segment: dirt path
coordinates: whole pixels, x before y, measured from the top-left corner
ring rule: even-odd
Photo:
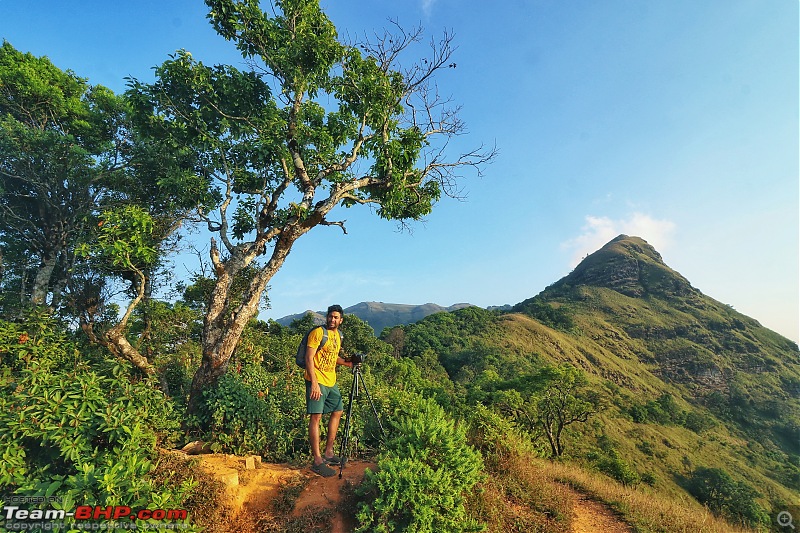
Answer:
[[[342,471],[343,478],[339,479],[338,474],[330,478],[323,478],[315,474],[308,468],[299,468],[278,464],[261,463],[259,458],[246,458],[221,454],[198,455],[204,468],[226,484],[229,504],[238,521],[249,522],[248,517],[255,517],[270,508],[271,502],[277,498],[283,485],[294,482],[299,478],[306,479],[306,485],[296,499],[292,516],[299,516],[310,508],[334,509],[331,533],[346,533],[354,529],[355,524],[348,523],[346,518],[336,510],[342,497],[341,488],[348,484],[357,485],[362,481],[366,467],[374,468],[374,464],[351,460]],[[575,500],[572,533],[633,533],[632,529],[626,524],[607,506],[568,486],[563,485]]]
[[[324,478],[312,473],[307,469],[311,477],[307,485],[297,499],[292,515],[298,516],[306,509],[313,506],[330,507],[336,509],[342,495],[341,490],[346,483],[357,485],[363,480],[366,468],[375,469],[375,464],[350,460],[342,471],[342,480],[338,476],[339,467],[334,467],[337,472],[336,476],[329,478]],[[332,523],[331,533],[347,533],[355,530],[356,524],[351,523],[338,510],[334,515]]]
[[[358,485],[363,479],[366,467],[374,468],[374,464],[351,460],[342,471],[342,478],[337,477],[340,468],[336,467],[337,475],[329,478],[320,477],[308,468],[298,468],[280,464],[261,463],[258,458],[246,458],[222,454],[204,454],[198,456],[204,469],[226,484],[228,504],[238,522],[248,522],[269,509],[272,503],[279,495],[281,487],[303,477],[306,481],[306,485],[295,501],[291,516],[301,516],[305,510],[313,507],[334,509],[331,533],[345,533],[353,530],[354,526],[337,510],[337,506],[342,497],[341,488],[347,484]]]
[[[573,509],[575,514],[573,521],[572,533],[633,533],[633,529],[625,523],[606,505],[570,488],[570,492],[572,492],[576,503]]]

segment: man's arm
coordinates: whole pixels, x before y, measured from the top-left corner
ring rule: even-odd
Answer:
[[[310,378],[311,387],[310,390],[310,398],[315,401],[321,398],[321,391],[315,369],[314,364],[314,358],[316,354],[317,348],[308,345],[306,351],[305,359],[307,372]]]

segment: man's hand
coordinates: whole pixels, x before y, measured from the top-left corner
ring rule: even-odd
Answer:
[[[310,389],[310,399],[314,401],[320,400],[321,396],[321,390],[319,384],[320,383],[312,382]]]

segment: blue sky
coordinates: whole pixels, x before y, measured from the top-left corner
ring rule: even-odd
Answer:
[[[620,233],[641,236],[658,250],[666,262],[705,293],[798,342],[800,193],[798,182],[798,3],[794,0],[668,0],[545,1],[503,0],[491,2],[445,0],[373,1],[325,0],[323,4],[342,35],[358,36],[387,26],[389,17],[408,27],[421,23],[431,37],[451,29],[456,35],[455,69],[447,69],[438,80],[440,90],[461,104],[470,135],[458,140],[461,147],[496,143],[501,153],[482,178],[465,175],[466,200],[444,199],[429,217],[406,234],[362,209],[341,210],[338,217],[347,220],[348,236],[335,227],[321,227],[300,240],[270,287],[271,309],[261,312],[261,318],[276,318],[336,302],[346,307],[365,300],[412,304],[467,302],[482,306],[513,304],[532,296],[570,272],[579,261]],[[198,0],[115,2],[102,1],[0,0],[0,36],[22,51],[48,56],[56,65],[120,92],[126,76],[152,80],[152,68],[183,47],[206,64],[227,63],[244,68],[235,47],[216,35],[205,20],[205,5]],[[193,266],[179,261],[174,272],[184,274]]]

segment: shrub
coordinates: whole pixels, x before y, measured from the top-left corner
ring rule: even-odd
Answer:
[[[0,377],[0,445],[4,457],[0,464],[0,493],[39,497],[59,496],[56,508],[70,510],[78,503],[88,505],[179,506],[189,485],[170,487],[157,486],[150,477],[158,443],[171,443],[176,437],[178,423],[171,404],[153,383],[145,381],[132,382],[129,378],[133,368],[109,360],[101,361],[93,367],[85,363],[77,349],[51,322],[43,321],[14,324],[0,321],[0,347],[4,371]]]
[[[641,481],[641,478],[637,471],[623,459],[615,448],[614,444],[607,436],[603,435],[598,439],[598,443],[600,450],[589,453],[588,458],[599,471],[611,477],[626,486],[638,485]]]
[[[596,459],[595,464],[599,471],[613,478],[626,486],[638,485],[641,481],[641,478],[637,471],[615,452]]]
[[[406,413],[393,422],[386,448],[379,459],[377,472],[367,471],[365,479],[357,493],[364,498],[356,515],[361,524],[357,531],[391,532],[395,531],[432,532],[455,532],[480,530],[482,526],[467,518],[463,496],[470,491],[481,478],[482,461],[479,453],[466,443],[465,429],[446,416],[444,410],[432,400],[419,400],[411,411]]]
[[[210,441],[213,450],[242,455],[258,454],[275,461],[282,461],[294,458],[307,450],[306,438],[307,426],[305,410],[303,381],[284,373],[269,374],[259,365],[243,365],[240,372],[227,372],[216,385],[203,393],[203,403],[194,423],[208,431],[206,436]]]
[[[733,480],[726,471],[716,468],[701,468],[696,469],[689,480],[687,490],[700,502],[706,505],[714,512],[736,521],[741,521],[751,526],[767,525],[771,522],[768,513],[755,501],[760,495],[756,490],[744,482]]]
[[[470,416],[469,440],[483,455],[487,475],[466,503],[469,515],[485,522],[488,531],[532,531],[553,532],[570,531],[573,501],[562,485],[552,483],[545,475],[540,463],[532,459],[537,454],[529,435],[503,417],[478,404]]]
[[[683,425],[695,433],[700,434],[713,428],[717,425],[717,421],[710,415],[696,411],[688,411],[686,415]]]

